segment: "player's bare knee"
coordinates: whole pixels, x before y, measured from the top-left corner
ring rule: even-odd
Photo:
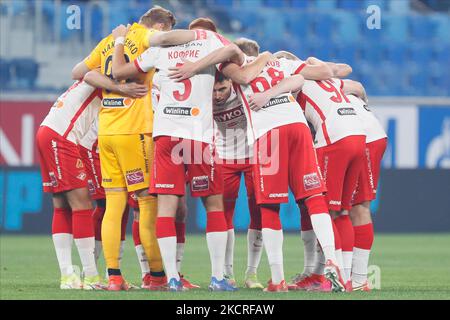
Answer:
[[[78,188],[80,189],[76,189],[66,192],[66,197],[69,204],[73,211],[74,210],[86,210],[93,209],[92,201],[90,197],[89,192],[87,188]]]
[[[53,207],[56,208],[70,208],[70,206],[66,198],[63,193],[54,193],[52,197]]]
[[[207,212],[224,211],[223,198],[224,197],[220,194],[221,195],[215,195],[204,197],[202,199],[204,205]]]

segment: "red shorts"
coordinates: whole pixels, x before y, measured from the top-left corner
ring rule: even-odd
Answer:
[[[45,126],[41,126],[37,131],[36,140],[39,153],[43,186],[44,192],[53,193],[57,193],[82,188],[87,188],[87,174],[77,145],[69,141],[51,129]]]
[[[328,191],[326,195],[329,210],[338,211],[351,209],[351,205],[352,197],[357,185],[359,174],[365,166],[365,136],[349,136],[330,145],[317,149],[317,154],[322,172]]]
[[[150,189],[150,194],[161,194],[184,195],[186,187],[186,172],[190,186],[191,194],[194,197],[202,197],[219,194],[223,194],[223,180],[221,168],[215,157],[215,148],[209,144],[197,141],[166,136],[160,136],[155,138],[155,153],[153,165],[152,179]]]
[[[105,194],[104,189],[101,185],[102,178],[101,174],[99,154],[96,152],[97,146],[97,142],[90,151],[88,149],[80,145],[78,146],[80,154],[86,170],[88,187],[90,193],[91,199],[96,200],[105,199]]]
[[[134,192],[129,192],[128,195],[128,201],[127,201],[129,206],[135,210],[139,210],[139,205],[137,197]]]
[[[224,192],[223,194],[224,200],[229,199],[234,200],[238,198],[239,189],[240,187],[241,175],[244,174],[245,183],[247,191],[247,198],[254,198],[255,194],[254,194],[253,171],[253,165],[248,163],[251,161],[247,158],[244,163],[240,164],[237,163],[229,164],[226,162],[230,160],[222,160],[222,172],[224,184]]]
[[[383,138],[366,144],[366,164],[363,171],[361,171],[358,182],[358,186],[355,192],[353,200],[353,204],[359,204],[366,201],[371,201],[376,198],[377,190],[382,159],[387,146],[387,138]]]
[[[326,191],[325,183],[323,182],[317,162],[316,154],[313,146],[313,142],[309,128],[306,124],[300,123],[293,123],[273,129],[257,140],[255,144],[254,157],[257,165],[254,165],[254,180],[256,199],[258,204],[272,204],[288,202],[288,190],[291,189],[297,201],[317,194],[321,194]]]

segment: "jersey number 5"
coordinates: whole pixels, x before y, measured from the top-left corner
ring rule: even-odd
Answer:
[[[173,95],[176,100],[179,101],[184,101],[188,99],[191,93],[192,89],[192,84],[189,78],[184,80],[180,82],[185,86],[184,92],[182,94],[178,89],[177,91],[173,91]],[[178,63],[177,62],[176,67],[180,67],[183,66],[183,63]]]

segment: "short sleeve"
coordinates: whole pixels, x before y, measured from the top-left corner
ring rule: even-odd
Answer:
[[[143,52],[138,58],[134,60],[134,63],[137,69],[141,72],[145,73],[147,72],[156,66],[158,57],[159,57],[159,53],[161,49],[158,47],[154,47],[156,48],[150,48]]]
[[[142,42],[143,47],[147,49],[148,48],[151,46],[151,37],[157,33],[158,33],[158,30],[153,29],[149,29],[144,32]]]
[[[293,75],[300,74],[300,73],[306,65],[306,64],[304,61],[300,60],[291,60],[284,58],[280,59],[280,61],[283,65],[284,69],[287,70],[290,75]]]
[[[84,61],[87,67],[91,70],[96,69],[101,67],[101,55],[102,49],[104,46],[105,41],[106,43],[107,38],[105,38],[94,48],[90,54]]]
[[[230,41],[221,35],[217,33],[210,31],[206,31],[202,30],[207,33],[206,34],[206,39],[208,40],[209,48],[208,46],[209,50],[210,53],[214,51],[225,47],[231,43]],[[216,68],[220,71],[222,71],[223,67],[225,66],[227,62],[223,63],[216,64]],[[199,36],[198,34],[195,36]]]

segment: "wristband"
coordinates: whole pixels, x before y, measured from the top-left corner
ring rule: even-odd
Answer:
[[[124,37],[118,37],[115,41],[115,46],[120,45],[124,45],[125,39]]]

